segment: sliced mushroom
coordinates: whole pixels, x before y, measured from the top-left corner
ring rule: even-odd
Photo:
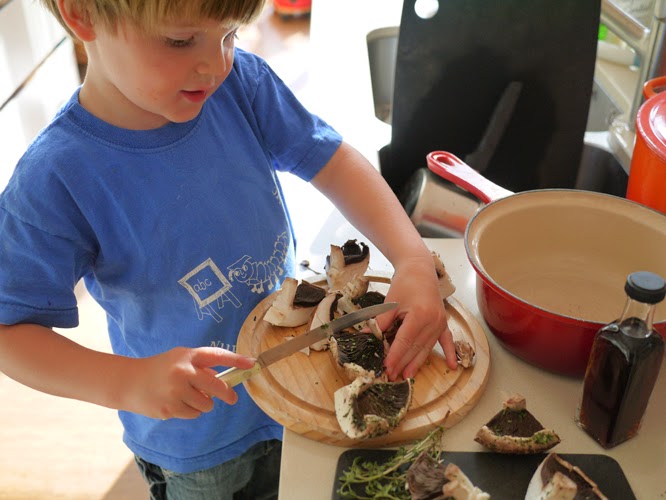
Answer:
[[[352,300],[357,305],[362,308],[368,307],[374,305],[383,304],[385,300],[385,295],[377,291],[369,291]]]
[[[389,345],[385,343],[382,335],[377,326],[375,320],[371,319],[367,322],[369,326],[374,322],[370,332],[344,331],[333,334],[330,340],[331,353],[339,365],[343,367],[348,377],[353,379],[367,372],[371,372],[376,377],[380,377],[384,370],[384,358]]]
[[[475,352],[472,346],[467,341],[463,340],[454,341],[455,350],[457,361],[463,368],[469,368],[473,363],[475,355]]]
[[[312,314],[308,328],[308,330],[312,330],[330,322],[335,319],[335,314],[337,307],[337,303],[342,294],[334,292],[327,294],[317,306]],[[310,348],[317,351],[322,351],[329,348],[329,339],[324,339],[311,345]]]
[[[351,281],[357,276],[363,276],[366,272],[368,268],[370,255],[368,246],[361,242],[360,244],[355,240],[348,240],[342,247],[331,245],[330,250],[330,254],[326,259],[325,269],[329,290],[334,291],[343,289],[347,283]]]
[[[544,485],[541,484],[541,480],[537,477],[533,477],[525,497],[528,500],[575,500],[577,491],[576,483],[562,473],[556,472],[549,482]]]
[[[407,486],[413,500],[486,500],[490,498],[488,494],[473,485],[469,479],[458,466],[452,463],[446,465],[434,459],[426,450],[420,454],[407,471]]]
[[[411,500],[428,500],[434,497],[441,492],[443,487],[447,480],[444,473],[446,466],[432,457],[426,449],[417,457],[407,471],[406,476],[407,488],[411,496]]]
[[[402,324],[402,319],[396,318],[394,321],[384,332],[385,337],[390,346],[394,340],[398,330]]]
[[[597,484],[593,481],[578,467],[570,463],[555,453],[550,453],[541,463],[535,472],[528,486],[525,498],[527,500],[572,500],[576,498],[607,500],[606,496],[601,492]]]
[[[411,405],[413,384],[412,379],[396,382],[386,382],[376,379],[368,373],[355,379],[352,383],[337,390],[334,394],[336,416],[342,430],[347,436],[353,439],[363,439],[375,437],[386,434],[399,425]]]
[[[361,274],[351,279],[340,291],[341,296],[338,302],[337,306],[339,314],[348,314],[360,309],[361,309],[361,306],[357,304],[357,299],[367,293],[369,285],[369,279]],[[356,328],[361,329],[363,325],[357,325]]]
[[[287,277],[281,287],[275,294],[275,298],[271,306],[267,311],[264,317],[265,320],[275,326],[294,327],[306,324],[310,318],[316,306],[326,296],[326,291],[322,288],[304,281],[300,283],[295,278]]]
[[[553,447],[559,443],[560,439],[554,430],[544,428],[541,424],[526,408],[525,398],[519,395],[514,395],[505,402],[501,411],[496,414],[493,418],[478,431],[474,440],[495,452],[518,454],[526,454],[543,452]]]
[[[450,277],[447,272],[443,263],[440,257],[437,253],[433,251],[432,254],[434,264],[437,275],[439,286],[440,295],[443,300],[445,299],[454,293],[456,289]]]
[[[456,500],[488,500],[490,495],[475,487],[469,479],[460,469],[457,465],[451,463],[446,466],[445,475],[449,481],[444,486],[442,490],[445,499],[452,498]]]
[[[378,339],[385,341],[385,337],[378,324],[375,318],[370,318],[364,323],[370,331]],[[385,349],[388,349],[388,343],[384,343]]]
[[[326,290],[318,286],[302,280],[297,286],[293,302],[294,307],[313,307],[319,304],[326,294]]]

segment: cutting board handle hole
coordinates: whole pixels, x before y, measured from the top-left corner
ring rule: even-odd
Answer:
[[[418,17],[422,19],[430,19],[436,15],[439,9],[439,0],[416,0],[414,7],[415,12]]]

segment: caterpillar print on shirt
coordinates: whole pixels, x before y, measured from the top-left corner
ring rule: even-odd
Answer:
[[[253,293],[263,293],[265,289],[271,290],[276,286],[279,281],[279,277],[284,274],[284,266],[287,256],[289,245],[287,233],[283,232],[277,237],[272,254],[268,260],[256,262],[250,256],[246,255],[227,268],[229,270],[228,275],[229,280],[245,284],[250,287]]]

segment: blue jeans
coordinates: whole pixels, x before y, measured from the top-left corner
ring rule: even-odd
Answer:
[[[167,470],[145,461],[136,455],[135,459],[141,473],[149,486],[151,500],[262,500],[277,499],[280,469],[281,441],[273,440],[258,443],[239,456],[229,461],[209,469],[183,474]]]

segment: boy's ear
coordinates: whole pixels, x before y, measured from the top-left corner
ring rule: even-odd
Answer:
[[[94,27],[91,21],[89,13],[83,6],[84,3],[75,2],[70,0],[58,0],[58,7],[62,18],[72,32],[83,42],[90,42],[96,38]]]

